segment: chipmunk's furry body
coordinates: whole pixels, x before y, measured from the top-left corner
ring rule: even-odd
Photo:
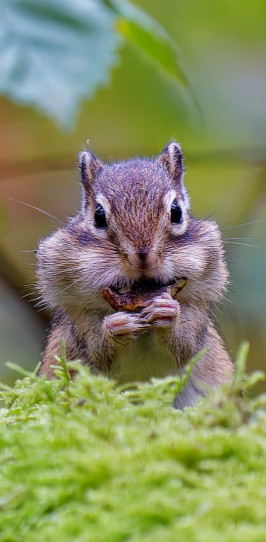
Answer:
[[[205,395],[209,387],[217,386],[233,374],[232,362],[209,318],[210,303],[219,300],[225,288],[228,274],[224,259],[220,232],[215,222],[191,218],[189,211],[189,199],[183,183],[183,165],[181,148],[173,142],[155,160],[137,159],[105,166],[92,154],[83,151],[80,156],[80,166],[83,194],[81,210],[75,218],[40,243],[38,254],[38,268],[39,286],[44,299],[56,312],[39,371],[53,377],[54,356],[60,354],[62,339],[66,342],[67,359],[79,359],[95,372],[101,371],[120,381],[142,380],[154,376],[162,376],[181,371],[191,357],[207,346],[209,350],[194,368],[187,386],[174,402],[178,408],[194,404],[198,395]],[[121,290],[149,283],[156,287],[172,284],[181,277],[188,279],[185,287],[173,297],[166,293],[159,293],[149,301],[140,313],[115,312],[103,297],[103,290],[109,286]]]

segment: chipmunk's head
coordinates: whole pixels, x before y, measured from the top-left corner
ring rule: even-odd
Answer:
[[[88,151],[81,152],[79,156],[80,175],[82,184],[82,204],[80,213],[68,225],[40,244],[39,253],[39,275],[42,292],[50,304],[64,306],[94,304],[102,299],[101,292],[106,287],[121,289],[149,285],[155,288],[174,283],[181,278],[186,278],[185,288],[179,294],[180,300],[198,303],[218,298],[227,278],[219,230],[214,222],[194,220],[189,214],[190,202],[183,180],[184,172],[182,149],[177,143],[171,142],[159,156],[152,160],[138,158],[120,163],[105,164]],[[51,254],[53,254],[54,270],[53,284],[48,288],[47,260],[51,278]]]
[[[92,154],[83,151],[80,156],[80,168],[83,187],[83,199],[82,214],[87,227],[98,241],[105,241],[107,246],[116,251],[119,256],[123,271],[120,280],[136,280],[143,275],[151,278],[159,276],[162,271],[160,267],[166,239],[170,236],[181,235],[186,231],[188,218],[189,200],[183,182],[183,162],[181,148],[175,143],[171,143],[163,153],[154,160],[135,159],[110,165],[104,165]]]

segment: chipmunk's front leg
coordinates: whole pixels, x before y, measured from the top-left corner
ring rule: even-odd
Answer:
[[[43,353],[39,374],[44,374],[49,378],[54,378],[54,370],[52,366],[57,364],[55,356],[60,356],[62,342],[64,339],[66,350],[66,354],[68,361],[79,359],[83,363],[90,366],[93,373],[103,372],[107,375],[112,367],[113,360],[124,350],[128,349],[130,342],[147,330],[151,326],[137,314],[122,312],[118,312],[106,316],[95,312],[90,312],[71,316],[63,313],[59,313],[55,316],[50,333],[48,337],[46,347]]]
[[[165,293],[147,303],[146,308],[141,312],[141,316],[147,320],[152,326],[163,343],[168,347],[176,361],[177,368],[182,372],[184,367],[197,351],[196,345],[194,324],[195,319],[189,317],[186,308],[180,306],[179,302],[174,300],[169,294]],[[179,395],[175,399],[174,403],[176,407],[182,409],[195,403],[197,398],[200,394],[200,390],[195,382],[192,373],[188,382]]]
[[[39,370],[39,375],[46,375],[47,379],[55,378],[54,366],[58,365],[56,358],[61,356],[62,348],[62,341],[65,345],[66,357],[68,361],[80,359],[80,355],[75,337],[73,333],[73,328],[71,318],[63,312],[57,311],[52,322],[50,332],[47,338],[45,348],[42,353],[41,362]]]
[[[207,346],[208,350],[195,366],[186,385],[174,401],[176,408],[182,409],[187,406],[193,406],[197,401],[198,397],[207,395],[209,389],[218,385],[232,377],[233,371],[233,365],[228,354],[225,349],[219,336],[207,316],[207,309],[185,305],[181,305],[169,295],[165,293],[148,303],[146,308],[142,311],[141,316],[151,324],[159,335],[161,339],[168,347],[175,359],[181,374],[188,361]]]
[[[136,314],[119,311],[112,314],[106,315],[95,312],[86,314],[86,318],[80,318],[74,324],[74,328],[77,342],[83,350],[81,357],[82,362],[91,366],[92,372],[102,372],[108,375],[111,371],[114,360],[122,353],[128,349],[130,344],[137,336],[146,331],[151,326]]]

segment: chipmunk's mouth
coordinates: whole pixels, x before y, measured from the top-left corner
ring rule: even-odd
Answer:
[[[145,304],[158,295],[161,295],[167,293],[176,299],[177,294],[183,289],[187,282],[187,278],[183,277],[182,278],[169,281],[168,283],[159,281],[154,279],[148,279],[144,278],[134,282],[129,286],[120,287],[114,286],[103,289],[103,297],[111,306],[115,310],[122,310],[132,312],[140,312],[145,306]]]
[[[135,294],[140,293],[156,293],[156,291],[160,291],[164,290],[166,291],[172,287],[174,289],[178,289],[180,292],[184,287],[186,285],[187,279],[186,277],[182,277],[178,279],[173,279],[168,282],[160,281],[160,280],[145,278],[145,277],[135,281],[130,285],[127,284],[120,287],[116,286],[110,286],[110,289],[115,292],[121,294],[131,293],[131,292]]]

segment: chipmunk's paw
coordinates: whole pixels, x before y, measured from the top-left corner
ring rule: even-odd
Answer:
[[[148,322],[144,321],[138,314],[135,314],[123,312],[117,312],[113,314],[106,316],[104,320],[104,325],[107,331],[111,336],[116,337],[120,339],[125,338],[132,339],[148,330],[150,326]]]
[[[163,293],[161,296],[157,296],[147,303],[145,307],[139,315],[149,324],[154,326],[167,327],[171,327],[172,323],[178,318],[180,311],[180,307],[179,302],[175,300],[167,293]]]

